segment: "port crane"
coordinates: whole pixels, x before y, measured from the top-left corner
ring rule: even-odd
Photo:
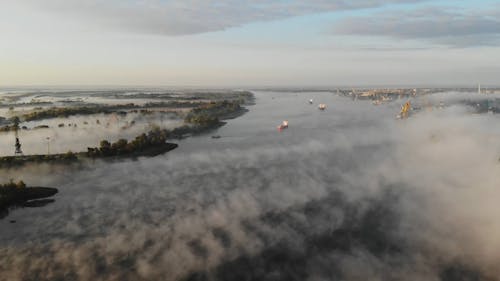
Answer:
[[[401,110],[399,116],[400,119],[404,119],[408,118],[410,109],[411,109],[411,105],[410,101],[407,101],[401,108]]]
[[[19,138],[18,129],[19,131],[19,120],[17,119],[14,120],[15,139],[15,155],[22,155],[23,153],[21,148],[21,144]]]

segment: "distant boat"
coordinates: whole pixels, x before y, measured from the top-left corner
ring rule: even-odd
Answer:
[[[218,139],[222,137],[219,135],[214,135],[210,137],[213,139]]]
[[[309,104],[313,104],[313,99],[310,99],[309,102]]]
[[[318,109],[321,110],[325,110],[326,108],[326,104],[319,104]]]
[[[277,127],[280,132],[282,130],[288,128],[288,122],[289,121],[285,120]]]

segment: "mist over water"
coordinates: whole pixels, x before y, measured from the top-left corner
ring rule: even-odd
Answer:
[[[29,185],[59,187],[55,202],[42,208],[16,209],[0,222],[0,280],[498,280],[500,256],[499,183],[500,130],[497,115],[473,114],[468,108],[457,105],[438,110],[418,112],[406,120],[394,120],[401,103],[395,102],[374,107],[369,101],[354,101],[328,93],[256,92],[256,105],[248,106],[249,112],[209,134],[185,139],[179,142],[179,148],[161,156],[120,162],[97,161],[90,165],[65,167],[41,165],[0,172],[0,179],[22,179]],[[287,119],[291,127],[279,133],[275,127]],[[455,100],[456,96],[450,93],[438,96],[439,101]],[[326,103],[328,107],[324,112],[317,109],[317,103]],[[221,135],[221,139],[210,139],[211,134]],[[316,105],[306,103],[311,97]]]
[[[129,113],[124,116],[116,114],[101,114],[70,116],[66,118],[59,118],[47,119],[25,122],[21,123],[21,126],[26,126],[27,130],[20,130],[19,135],[22,145],[23,152],[27,155],[47,153],[48,148],[50,153],[65,153],[69,151],[76,152],[86,151],[88,147],[98,147],[101,140],[107,140],[113,142],[121,138],[130,140],[141,134],[150,130],[155,126],[170,129],[183,124],[183,120],[172,114],[164,113],[156,113],[144,116],[139,113]],[[15,150],[14,145],[15,135],[14,131],[0,133],[0,156],[13,155]],[[35,127],[45,125],[49,128],[33,129]]]

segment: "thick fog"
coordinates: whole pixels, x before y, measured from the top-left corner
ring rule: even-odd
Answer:
[[[69,166],[32,166],[0,172],[0,179],[23,179],[28,185],[51,186],[60,188],[54,202],[40,208],[21,208],[13,210],[0,222],[0,280],[498,280],[500,256],[499,183],[500,131],[497,114],[473,114],[471,109],[460,105],[416,112],[404,121],[394,119],[403,100],[375,106],[368,101],[355,101],[329,93],[295,93],[259,92],[249,112],[214,132],[180,141],[178,149],[158,157],[118,162],[100,162]],[[457,100],[453,92],[432,98],[445,102]],[[290,127],[279,133],[275,128],[284,120],[289,120]],[[317,103],[326,103],[328,107],[323,113],[317,109]],[[210,139],[211,134],[221,135],[221,139]],[[306,103],[311,97],[316,105]],[[417,100],[414,104],[428,102]]]

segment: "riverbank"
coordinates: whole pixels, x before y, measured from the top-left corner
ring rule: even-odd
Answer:
[[[61,154],[39,155],[3,156],[5,157],[0,157],[0,168],[9,168],[32,164],[40,164],[44,163],[51,164],[71,164],[81,162],[88,160],[103,159],[111,160],[112,159],[135,158],[142,157],[152,157],[160,155],[172,150],[178,147],[178,145],[174,143],[164,143],[138,151],[136,151],[124,154],[114,155],[98,155],[100,156],[91,155],[87,152],[82,152],[74,153],[70,152]]]
[[[87,159],[116,159],[146,157],[153,157],[177,148],[178,144],[167,142],[168,140],[177,139],[181,139],[189,136],[202,134],[218,128],[226,124],[223,120],[236,118],[249,111],[242,106],[246,100],[223,100],[200,103],[197,107],[190,110],[184,117],[184,124],[171,130],[161,129],[156,125],[148,132],[140,135],[131,140],[121,139],[113,143],[103,139],[99,144],[99,147],[88,147],[87,151],[83,151],[74,153],[70,151],[66,153],[31,155],[21,155],[0,157],[0,168],[8,168],[30,164],[38,164],[42,163],[57,164],[69,164],[83,161]]]
[[[37,206],[36,201],[40,199],[43,199],[51,197],[58,193],[58,189],[49,187],[28,187],[21,181],[15,183],[12,181],[5,184],[0,184],[0,214],[4,213],[8,213],[8,208],[16,206]]]

